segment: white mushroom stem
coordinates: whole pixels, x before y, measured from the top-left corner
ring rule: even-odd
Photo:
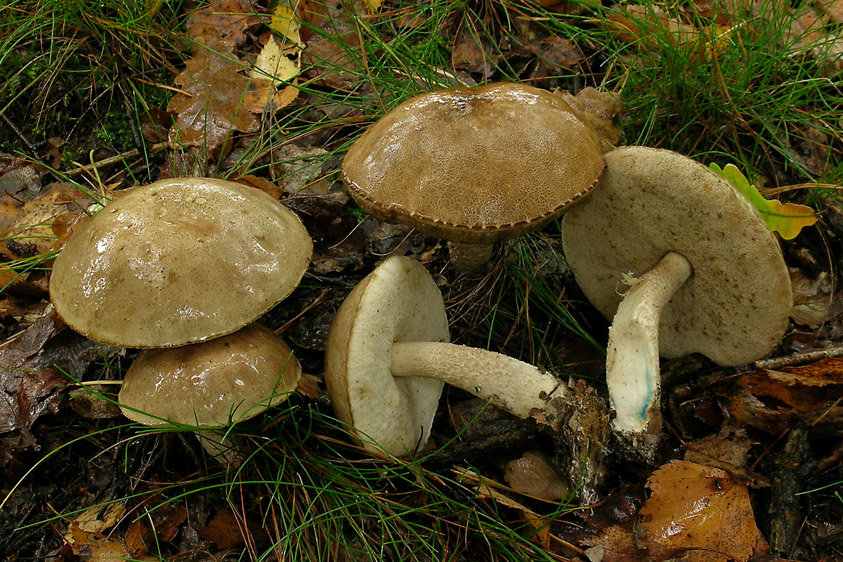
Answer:
[[[531,365],[505,355],[481,349],[447,343],[431,342],[398,342],[393,345],[391,352],[391,371],[394,377],[419,377],[435,379],[467,391],[521,418],[528,418],[534,410],[546,412],[550,398],[563,394],[567,389],[558,378]]]
[[[607,382],[611,404],[616,413],[613,423],[615,429],[624,434],[633,436],[658,433],[661,425],[660,399],[659,334],[660,316],[662,308],[690,276],[692,270],[687,258],[670,251],[655,267],[634,281],[632,286],[619,305],[609,332],[607,355]]]

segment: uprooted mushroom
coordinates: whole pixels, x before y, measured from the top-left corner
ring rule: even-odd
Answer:
[[[746,364],[771,352],[786,330],[792,302],[791,283],[778,241],[750,202],[727,181],[696,161],[671,151],[641,147],[621,147],[605,155],[607,168],[595,191],[563,217],[563,243],[567,259],[584,294],[611,321],[606,364],[610,400],[616,415],[612,426],[641,457],[653,459],[661,427],[659,355],[670,359],[699,352],[722,366]]]
[[[348,424],[351,432],[364,448],[401,456],[422,448],[427,442],[444,383],[463,389],[520,418],[533,417],[563,432],[578,424],[576,439],[588,433],[592,439],[605,428],[605,418],[592,417],[597,430],[592,433],[583,426],[593,423],[574,413],[585,406],[594,414],[603,404],[584,406],[571,400],[571,391],[562,380],[529,364],[496,352],[449,343],[450,337],[443,298],[437,285],[425,268],[416,261],[404,256],[393,256],[382,263],[352,290],[338,311],[330,327],[325,352],[325,382],[338,418]],[[585,436],[581,454],[572,460],[570,471],[578,479],[583,478],[582,493],[589,494],[593,490],[603,452],[599,446],[587,449]]]
[[[370,127],[350,148],[342,163],[343,180],[350,194],[365,211],[383,221],[409,225],[427,235],[451,241],[451,259],[464,272],[487,262],[493,244],[540,229],[589,192],[595,185],[604,165],[599,137],[561,97],[535,87],[509,83],[497,83],[471,88],[454,88],[426,93],[403,102]]]

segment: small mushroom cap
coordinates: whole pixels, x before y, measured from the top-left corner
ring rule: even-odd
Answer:
[[[611,321],[625,290],[624,275],[639,276],[654,267],[670,251],[679,253],[691,263],[692,274],[664,308],[660,318],[659,347],[661,356],[674,358],[699,351],[721,365],[742,365],[764,356],[779,342],[787,326],[792,303],[791,283],[778,241],[751,204],[725,180],[701,164],[675,152],[643,147],[623,147],[606,154],[607,169],[598,186],[586,200],[570,210],[563,219],[563,242],[566,256],[584,294]]]
[[[417,262],[404,256],[394,256],[386,260],[352,290],[338,311],[329,330],[325,355],[325,382],[337,417],[356,431],[363,446],[376,451],[373,441],[390,454],[401,455],[426,442],[444,383],[432,379],[412,377],[394,378],[391,373],[391,347],[394,342],[449,342],[448,322],[440,290],[425,269]]]
[[[369,128],[349,150],[343,161],[343,179],[349,192],[368,213],[384,221],[409,225],[428,235],[459,242],[488,243],[513,238],[542,227],[593,188],[604,166],[599,138],[562,98],[541,89],[518,84],[500,83],[471,88],[454,88],[423,94],[402,103]]]
[[[291,293],[307,269],[312,252],[312,240],[296,215],[265,192],[228,181],[203,178],[167,179],[130,191],[96,214],[74,234],[55,261],[50,282],[50,295],[58,313],[70,327],[94,340],[127,347],[170,347],[200,341],[230,333],[252,322]]]
[[[119,401],[124,415],[134,421],[147,425],[165,425],[167,421],[203,427],[219,426],[248,419],[287,399],[290,392],[294,391],[301,374],[301,367],[288,346],[270,330],[258,324],[253,324],[236,332],[207,342],[174,348],[144,350],[139,354],[126,373],[119,396]]]

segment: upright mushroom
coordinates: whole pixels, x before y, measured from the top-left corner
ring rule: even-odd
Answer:
[[[380,448],[393,455],[403,455],[423,446],[427,441],[444,382],[468,391],[523,419],[538,411],[551,420],[557,414],[552,398],[565,396],[567,389],[559,379],[528,364],[498,353],[449,343],[448,322],[441,293],[429,273],[417,261],[401,256],[394,256],[384,261],[351,292],[338,311],[330,328],[325,353],[325,382],[337,416],[349,426],[364,447],[371,450]]]
[[[50,295],[58,313],[71,328],[95,340],[116,345],[141,348],[178,346],[222,336],[249,324],[286,297],[295,288],[309,265],[313,242],[295,214],[266,193],[233,182],[206,178],[178,178],[163,180],[129,191],[92,217],[70,239],[54,263],[50,283]]]
[[[492,244],[540,229],[594,187],[604,165],[598,136],[561,97],[534,87],[508,83],[498,83],[472,88],[454,88],[423,94],[403,102],[370,127],[350,148],[342,163],[343,180],[349,192],[366,212],[384,221],[409,225],[427,235],[457,242],[466,258],[456,265],[467,270],[487,260]]]
[[[126,372],[119,396],[120,407],[126,417],[143,425],[162,426],[171,422],[202,428],[216,428],[252,418],[268,408],[284,401],[295,388],[301,374],[301,367],[288,346],[269,329],[255,323],[228,335],[205,342],[181,347],[143,350]],[[219,433],[203,432],[199,435],[204,447],[215,456],[226,451],[228,442]]]
[[[659,355],[672,358],[699,352],[721,365],[740,365],[756,360],[771,351],[786,330],[792,299],[790,280],[777,239],[751,204],[731,184],[701,164],[674,152],[644,147],[622,147],[606,154],[607,169],[593,193],[563,217],[563,244],[568,261],[584,294],[611,322],[607,355],[607,379],[611,402],[616,413],[613,426],[643,457],[652,459],[661,425]]]

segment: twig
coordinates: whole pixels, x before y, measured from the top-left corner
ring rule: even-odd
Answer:
[[[0,113],[0,115],[5,123],[22,141],[27,147],[34,157],[39,158],[39,153],[37,147],[30,142],[29,140],[11,120],[4,113]]]
[[[792,354],[792,355],[757,361],[753,364],[755,368],[762,369],[776,369],[781,367],[813,362],[828,358],[843,356],[843,346],[837,346],[824,349]]]
[[[100,168],[119,163],[127,159],[139,157],[140,153],[139,149],[133,149],[126,152],[83,166],[65,172],[64,175],[70,177],[84,173],[92,172]],[[165,149],[165,143],[157,143],[149,147],[148,151],[152,153]]]

